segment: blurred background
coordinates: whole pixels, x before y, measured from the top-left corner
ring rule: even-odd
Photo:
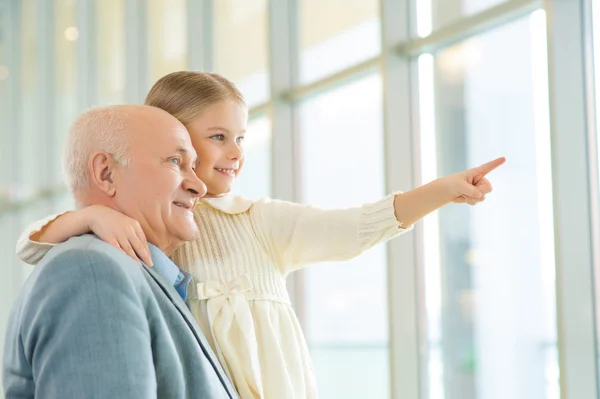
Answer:
[[[293,275],[288,284],[313,357],[321,398],[466,399],[590,399],[599,397],[598,334],[600,229],[596,94],[600,88],[600,2],[591,0],[0,0],[0,343],[11,306],[31,268],[15,258],[15,242],[26,225],[49,214],[74,207],[59,167],[63,140],[75,117],[90,106],[142,102],[152,83],[172,70],[217,71],[238,84],[251,108],[245,169],[237,185],[237,193],[252,197],[267,196],[333,208],[357,205],[505,155],[509,161],[491,176],[496,191],[478,207],[451,205],[417,224],[415,231],[349,262],[316,265]]]

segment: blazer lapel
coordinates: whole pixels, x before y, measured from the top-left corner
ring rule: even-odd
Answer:
[[[144,269],[161,288],[165,294],[181,314],[192,331],[201,348],[215,369],[224,386],[225,386],[231,398],[236,398],[238,397],[236,392],[217,359],[216,356],[199,327],[196,321],[179,294],[171,284],[153,268],[150,268],[144,265]]]

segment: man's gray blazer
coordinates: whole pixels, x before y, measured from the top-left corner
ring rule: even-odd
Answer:
[[[200,398],[230,399],[238,397],[193,317],[172,285],[153,269],[143,267],[116,249],[91,235],[84,235],[70,240],[53,248],[29,277],[13,307],[6,337],[3,366],[3,380],[6,399],[43,398],[79,399],[84,398],[138,399],[153,398],[165,399]]]

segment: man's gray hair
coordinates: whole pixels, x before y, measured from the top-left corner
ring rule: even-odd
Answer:
[[[82,114],[74,123],[69,132],[65,145],[65,150],[63,156],[63,169],[69,188],[74,195],[90,187],[90,176],[88,168],[88,163],[93,153],[100,152],[106,152],[117,162],[123,165],[131,163],[130,140],[125,131],[127,118],[127,114],[124,106],[106,106],[91,109]]]

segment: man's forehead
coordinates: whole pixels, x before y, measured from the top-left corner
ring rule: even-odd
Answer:
[[[146,133],[136,134],[136,148],[139,144],[140,151],[143,147],[154,153],[159,153],[163,155],[172,155],[177,152],[181,152],[182,155],[188,154],[192,157],[196,157],[196,153],[192,145],[190,137],[187,131],[184,127],[170,126],[158,126],[146,126]]]
[[[165,143],[165,147],[171,150],[182,154],[188,156],[195,158],[196,154],[194,147],[192,145],[191,140],[188,133],[185,129],[175,129],[172,135],[167,139],[168,143],[169,144]]]
[[[186,129],[182,126],[172,125],[166,126],[152,126],[153,131],[152,134],[157,140],[155,141],[166,144],[167,142],[176,143],[181,146],[187,146],[191,147],[191,140],[189,134]]]

